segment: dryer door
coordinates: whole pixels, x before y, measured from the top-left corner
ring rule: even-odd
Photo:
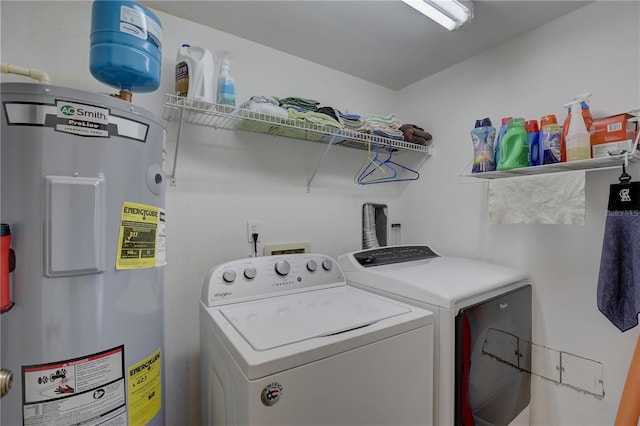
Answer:
[[[456,425],[508,425],[530,403],[530,346],[532,329],[531,294],[531,286],[528,285],[475,305],[462,309],[456,318]]]

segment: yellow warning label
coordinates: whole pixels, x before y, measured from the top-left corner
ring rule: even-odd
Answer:
[[[128,368],[128,390],[129,412],[129,425],[134,426],[145,425],[160,411],[161,405],[161,393],[162,389],[161,378],[161,354],[159,348],[155,353],[138,363]]]
[[[124,202],[122,207],[120,228],[116,260],[116,269],[133,269],[148,268],[165,265],[166,261],[165,236],[165,210],[153,206],[129,202]]]

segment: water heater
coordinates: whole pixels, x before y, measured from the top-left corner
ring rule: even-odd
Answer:
[[[137,425],[141,424],[164,425],[164,401],[163,294],[165,254],[165,179],[162,166],[164,129],[162,120],[151,113],[116,98],[67,88],[27,83],[1,83],[1,222],[10,227],[13,268],[9,279],[11,304],[0,316],[1,337],[0,380],[4,395],[0,403],[0,425]]]

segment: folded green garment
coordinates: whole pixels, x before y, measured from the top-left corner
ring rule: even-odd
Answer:
[[[288,109],[289,118],[298,120],[314,124],[319,126],[323,126],[336,128],[340,128],[342,127],[340,123],[327,114],[312,112],[311,111],[302,113],[297,111],[293,109]]]
[[[363,121],[370,123],[382,123],[386,124],[395,125],[398,127],[402,124],[396,117],[393,113],[387,116],[383,116],[374,114],[364,114],[363,117]]]
[[[318,108],[319,102],[313,99],[308,99],[297,97],[286,97],[288,98],[278,99],[281,106],[284,105],[290,105],[313,111],[314,111]]]
[[[323,136],[323,133],[315,131],[308,131],[303,129],[297,128],[293,128],[281,126],[274,126],[270,129],[269,134],[307,140],[316,141],[320,140]]]
[[[274,126],[273,124],[250,120],[245,119],[237,120],[235,127],[238,129],[256,132],[265,133],[270,133],[271,128]]]

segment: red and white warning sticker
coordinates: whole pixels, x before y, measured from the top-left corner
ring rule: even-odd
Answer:
[[[124,373],[124,345],[109,350],[73,359],[22,367],[23,389],[23,405],[24,425],[37,424],[49,424],[61,426],[68,426],[80,424],[84,426],[101,425],[107,423],[114,426],[126,424],[126,393]]]

